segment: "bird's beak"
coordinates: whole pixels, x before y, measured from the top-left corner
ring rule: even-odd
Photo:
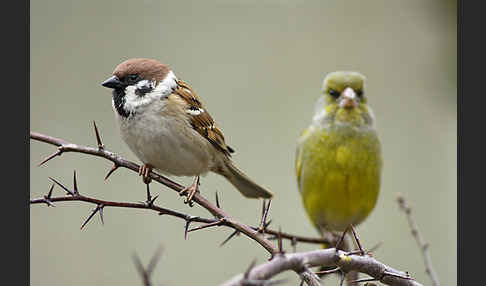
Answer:
[[[101,83],[101,85],[107,88],[110,88],[114,89],[118,88],[122,88],[123,86],[122,82],[119,80],[117,76],[113,76],[109,78],[108,79]]]
[[[348,87],[346,89],[342,91],[340,98],[341,98],[339,102],[339,107],[344,108],[350,109],[356,107],[358,99],[356,94],[354,90],[352,88]]]

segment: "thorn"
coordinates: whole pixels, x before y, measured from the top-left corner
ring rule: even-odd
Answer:
[[[341,272],[340,284],[338,285],[342,286],[346,276],[346,273],[345,272],[341,270],[340,272]]]
[[[151,196],[149,186],[149,184],[146,184],[146,190],[147,202],[150,202],[151,200]]]
[[[398,274],[392,273],[385,270],[383,273],[382,277],[386,276],[386,275],[395,277],[400,278],[407,280],[412,280],[412,278],[410,277],[408,272],[406,272],[407,276],[403,276]]]
[[[272,222],[272,220],[268,220],[270,221],[266,222],[265,226],[264,224],[264,229],[268,229],[267,228]]]
[[[38,167],[42,166],[44,164],[50,160],[57,156],[60,156],[62,153],[62,146],[58,147],[58,150],[46,158],[40,163],[39,162]]]
[[[184,239],[187,240],[188,229],[190,225],[191,221],[190,219],[187,219],[185,224],[184,233]]]
[[[43,200],[44,204],[45,202],[47,206],[51,206],[54,207],[56,206],[52,203],[53,202],[48,199],[44,198]]]
[[[144,268],[140,260],[136,254],[134,254],[133,257],[134,263],[144,283],[143,284],[147,286],[151,285],[150,280],[149,274],[148,273]]]
[[[158,197],[160,195],[155,195],[157,196],[153,197],[149,204],[151,206],[153,206],[153,204]]]
[[[210,223],[209,223],[199,226],[195,228],[189,229],[188,232],[190,232],[207,228],[215,226],[219,226],[221,225],[226,221],[224,220],[226,219],[222,218],[217,221]]]
[[[266,223],[267,216],[269,211],[271,200],[268,200],[268,204],[266,204],[266,200],[263,200],[262,207],[262,217],[260,225],[258,228],[257,232],[261,233],[263,236],[265,230],[268,225]]]
[[[45,199],[50,200],[51,198],[51,196],[55,185],[54,182],[51,186],[51,187],[47,195],[46,197],[45,195]]]
[[[114,164],[107,174],[104,179],[106,181],[110,176],[113,172],[117,170],[119,166],[115,163]]]
[[[189,227],[191,222],[195,219],[199,217],[197,217],[188,215],[186,218],[186,221],[184,229],[184,239],[187,240],[187,236]]]
[[[100,217],[100,218],[102,225],[104,225],[104,221],[103,214],[104,205],[102,204],[101,203],[99,211]]]
[[[292,237],[291,241],[291,245],[293,249],[294,254],[296,251],[297,240],[296,237]]]
[[[262,212],[261,217],[263,218],[265,212],[266,204],[265,205],[266,201],[264,198],[262,201]]]
[[[158,197],[158,195],[152,198],[149,187],[149,184],[146,184],[146,188],[147,200],[144,202],[143,203],[148,207],[152,207],[154,202]]]
[[[315,272],[315,274],[320,275],[326,275],[331,274],[342,270],[341,269],[340,267],[336,267],[336,268],[328,270],[318,271],[320,272]]]
[[[216,205],[219,209],[220,207],[221,209],[219,199],[217,191],[215,193]]]
[[[347,256],[356,255],[363,255],[362,251],[360,250],[353,250],[355,251],[350,251],[346,253]]]
[[[283,245],[281,233],[281,228],[279,225],[278,240],[278,246],[279,252],[280,254],[284,254],[285,252],[283,250]]]
[[[102,144],[101,139],[99,134],[98,129],[94,120],[93,119],[93,123],[96,137],[98,148],[99,150],[103,150],[104,149],[104,145]]]
[[[74,188],[73,192],[75,195],[79,195],[77,184],[76,176],[76,172],[74,169],[73,184],[73,188]]]
[[[237,230],[234,231],[218,246],[222,247],[224,245],[231,239],[235,236],[239,235],[240,232]]]
[[[244,276],[244,280],[247,280],[249,276],[249,274],[252,269],[255,265],[256,263],[256,259],[254,259],[251,263],[246,271],[245,270]]]
[[[159,246],[154,254],[150,260],[148,265],[147,266],[146,271],[149,276],[151,275],[162,254],[163,248]]]
[[[103,206],[101,203],[100,205],[96,205],[98,206],[93,210],[89,216],[85,221],[80,228],[80,229],[84,229],[83,228],[91,219],[96,213],[97,212],[102,208],[103,208]]]
[[[363,279],[352,280],[354,281],[349,281],[349,283],[357,283],[366,282],[379,281],[378,279],[374,278],[361,278]]]
[[[48,178],[50,179],[55,183],[61,187],[63,189],[69,194],[73,196],[75,196],[75,195],[72,191],[68,189],[60,183],[51,177]]]

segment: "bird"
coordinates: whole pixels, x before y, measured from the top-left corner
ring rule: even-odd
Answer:
[[[112,89],[112,105],[122,138],[129,148],[144,164],[140,166],[139,174],[146,185],[150,183],[149,173],[154,169],[166,175],[179,176],[195,176],[192,184],[180,191],[180,195],[188,195],[184,203],[192,203],[193,196],[198,191],[199,177],[211,171],[224,177],[244,196],[250,198],[261,198],[268,199],[273,197],[273,193],[253,181],[233,164],[231,157],[235,150],[227,145],[221,129],[217,127],[213,119],[193,89],[185,82],[179,79],[169,66],[154,59],[142,58],[132,58],[124,61],[116,66],[111,76],[100,84],[104,87]]]
[[[325,237],[336,237],[350,226],[356,226],[366,219],[374,208],[379,195],[382,167],[381,144],[376,130],[374,114],[369,104],[365,88],[366,79],[363,74],[353,71],[337,71],[327,74],[323,81],[320,95],[315,106],[315,110],[310,125],[302,131],[297,141],[295,168],[297,184],[303,206],[309,219],[321,235]]]

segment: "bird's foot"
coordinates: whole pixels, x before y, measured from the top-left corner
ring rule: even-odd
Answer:
[[[192,199],[197,192],[199,192],[198,185],[199,187],[199,176],[196,176],[194,179],[193,183],[189,186],[180,191],[179,194],[181,196],[185,195],[187,192],[187,197],[184,202],[185,204],[189,204],[190,207],[194,206],[193,205]]]
[[[149,184],[151,181],[151,177],[150,179],[149,175],[152,169],[152,166],[148,164],[143,164],[145,165],[140,166],[139,171],[139,176],[142,176],[142,180],[145,184]]]

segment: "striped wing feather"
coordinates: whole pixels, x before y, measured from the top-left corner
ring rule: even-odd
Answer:
[[[173,93],[181,97],[188,105],[187,110],[186,110],[190,118],[192,127],[200,134],[214,145],[219,150],[229,157],[230,157],[234,150],[225,144],[224,135],[216,126],[214,121],[206,109],[204,109],[198,97],[189,85],[178,79],[178,86],[174,89]]]

